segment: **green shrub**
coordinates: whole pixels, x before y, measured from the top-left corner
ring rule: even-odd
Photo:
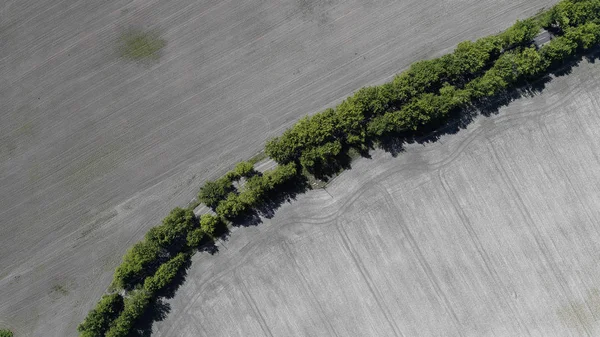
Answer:
[[[0,329],[0,337],[13,337],[13,335],[12,331],[11,331],[7,329]]]
[[[90,311],[84,321],[76,328],[80,333],[80,337],[102,337],[109,328],[110,324],[118,317],[124,306],[124,302],[122,296],[119,294],[111,294],[109,295],[104,295],[98,303],[95,308]]]
[[[209,207],[215,209],[218,205],[220,201],[225,199],[229,193],[231,193],[234,189],[231,180],[224,177],[214,181],[209,181],[204,184],[200,190],[198,197],[199,202],[200,201]]]

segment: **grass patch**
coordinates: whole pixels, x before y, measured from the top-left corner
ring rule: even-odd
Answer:
[[[133,30],[125,33],[121,36],[119,43],[119,52],[121,57],[135,61],[139,61],[158,60],[160,57],[160,50],[166,45],[166,41],[160,38],[157,33]]]
[[[68,291],[65,286],[61,285],[55,285],[52,287],[52,291],[59,294],[63,295],[63,296],[68,294]],[[1,335],[0,337],[2,337]]]

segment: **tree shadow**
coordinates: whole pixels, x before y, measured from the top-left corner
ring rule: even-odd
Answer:
[[[263,203],[256,210],[257,215],[264,217],[269,219],[273,217],[277,209],[278,209],[285,203],[290,203],[295,200],[299,194],[305,193],[311,188],[307,178],[302,175],[298,175],[291,179],[271,193],[267,195]]]
[[[296,175],[296,176],[279,186],[273,191],[265,196],[261,201],[258,206],[249,209],[245,212],[234,219],[231,219],[232,225],[238,227],[246,227],[257,226],[262,223],[262,218],[271,219],[275,214],[276,210],[282,206],[286,202],[290,203],[295,200],[299,194],[303,194],[311,188],[306,177],[302,175]]]

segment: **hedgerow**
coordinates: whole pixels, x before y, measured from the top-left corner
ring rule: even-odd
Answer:
[[[600,0],[563,0],[549,10],[531,19],[520,21],[502,33],[476,40],[460,43],[452,53],[436,59],[417,62],[390,82],[382,85],[362,88],[333,109],[328,109],[309,117],[304,117],[280,136],[267,142],[264,152],[278,164],[275,169],[262,173],[256,171],[251,162],[242,162],[218,180],[207,182],[200,190],[198,199],[215,211],[216,215],[205,214],[198,220],[191,209],[175,208],[163,221],[161,225],[151,229],[142,241],[134,245],[125,255],[122,263],[115,271],[112,288],[116,293],[103,297],[78,328],[82,336],[126,336],[160,291],[171,283],[195,249],[220,233],[226,220],[233,221],[281,194],[283,187],[305,173],[325,174],[338,167],[335,163],[352,149],[367,151],[375,144],[389,137],[417,135],[443,124],[452,113],[473,104],[487,100],[524,82],[546,75],[549,71],[600,43]],[[551,41],[538,49],[532,42],[542,26],[556,35]]]

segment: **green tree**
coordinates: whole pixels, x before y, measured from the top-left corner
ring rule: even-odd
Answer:
[[[560,36],[555,38],[547,44],[543,46],[540,50],[542,57],[549,63],[554,65],[559,64],[563,62],[575,53],[577,48],[577,43],[568,38],[564,36]]]
[[[316,114],[312,116],[303,118],[299,121],[291,128],[285,131],[282,136],[274,138],[266,144],[265,150],[267,154],[279,164],[285,164],[299,159],[305,149],[309,149],[332,140],[338,129],[336,114],[333,109],[327,109],[322,112]]]
[[[283,165],[278,165],[275,169],[265,172],[264,177],[268,182],[269,189],[272,190],[281,185],[286,183],[297,175],[297,169],[295,163],[290,163]]]
[[[233,192],[228,195],[226,199],[220,202],[216,209],[216,213],[225,218],[231,220],[236,218],[246,211],[248,207],[244,203],[239,200],[239,195]]]
[[[187,244],[188,247],[192,248],[196,248],[200,246],[205,240],[206,238],[206,234],[202,229],[198,228],[188,233],[186,240]]]
[[[118,293],[116,294],[104,295],[98,303],[95,308],[90,311],[84,321],[76,328],[80,333],[80,337],[103,337],[111,324],[123,309],[124,304],[122,296]]]
[[[565,38],[570,40],[578,45],[579,49],[586,50],[598,44],[600,40],[600,25],[592,22],[587,23],[582,25],[575,28],[571,28],[567,30],[565,34]]]
[[[533,78],[539,76],[541,73],[546,71],[548,64],[541,55],[533,46],[529,48],[525,48],[515,55],[514,61],[519,78]]]
[[[184,209],[177,207],[170,212],[168,216],[163,219],[162,225],[151,228],[146,235],[146,240],[157,245],[158,246],[169,251],[177,250],[184,244],[187,234],[196,227],[198,226],[197,220],[192,210],[188,209]]]
[[[530,18],[522,21],[518,21],[512,26],[504,32],[500,34],[504,42],[504,48],[507,49],[512,47],[526,45],[530,44],[535,36],[539,33],[540,27],[539,23],[535,20]]]
[[[179,253],[173,258],[160,266],[154,275],[145,279],[144,285],[144,289],[150,294],[156,294],[160,290],[164,288],[171,283],[177,274],[181,269],[184,265],[189,256],[185,253]]]
[[[317,173],[323,169],[327,169],[334,160],[336,156],[340,154],[342,147],[340,140],[336,140],[319,146],[308,149],[304,151],[300,159],[300,164],[311,173]]]
[[[143,288],[132,292],[124,301],[124,308],[121,314],[115,320],[105,335],[107,337],[124,337],[129,336],[135,323],[148,307],[152,298],[152,294]]]
[[[141,241],[132,246],[123,257],[123,262],[117,267],[113,277],[113,281],[112,286],[118,289],[130,289],[137,284],[143,281],[147,275],[147,271],[152,269],[157,266],[161,250],[156,244],[145,241]]]
[[[216,216],[209,214],[203,214],[200,218],[200,229],[205,233],[211,236],[213,236],[217,234],[223,225],[223,224],[220,218]]]
[[[207,181],[201,189],[198,196],[198,200],[210,207],[214,209],[218,206],[219,202],[225,199],[229,193],[234,190],[233,186],[230,180],[224,177],[213,181]]]

